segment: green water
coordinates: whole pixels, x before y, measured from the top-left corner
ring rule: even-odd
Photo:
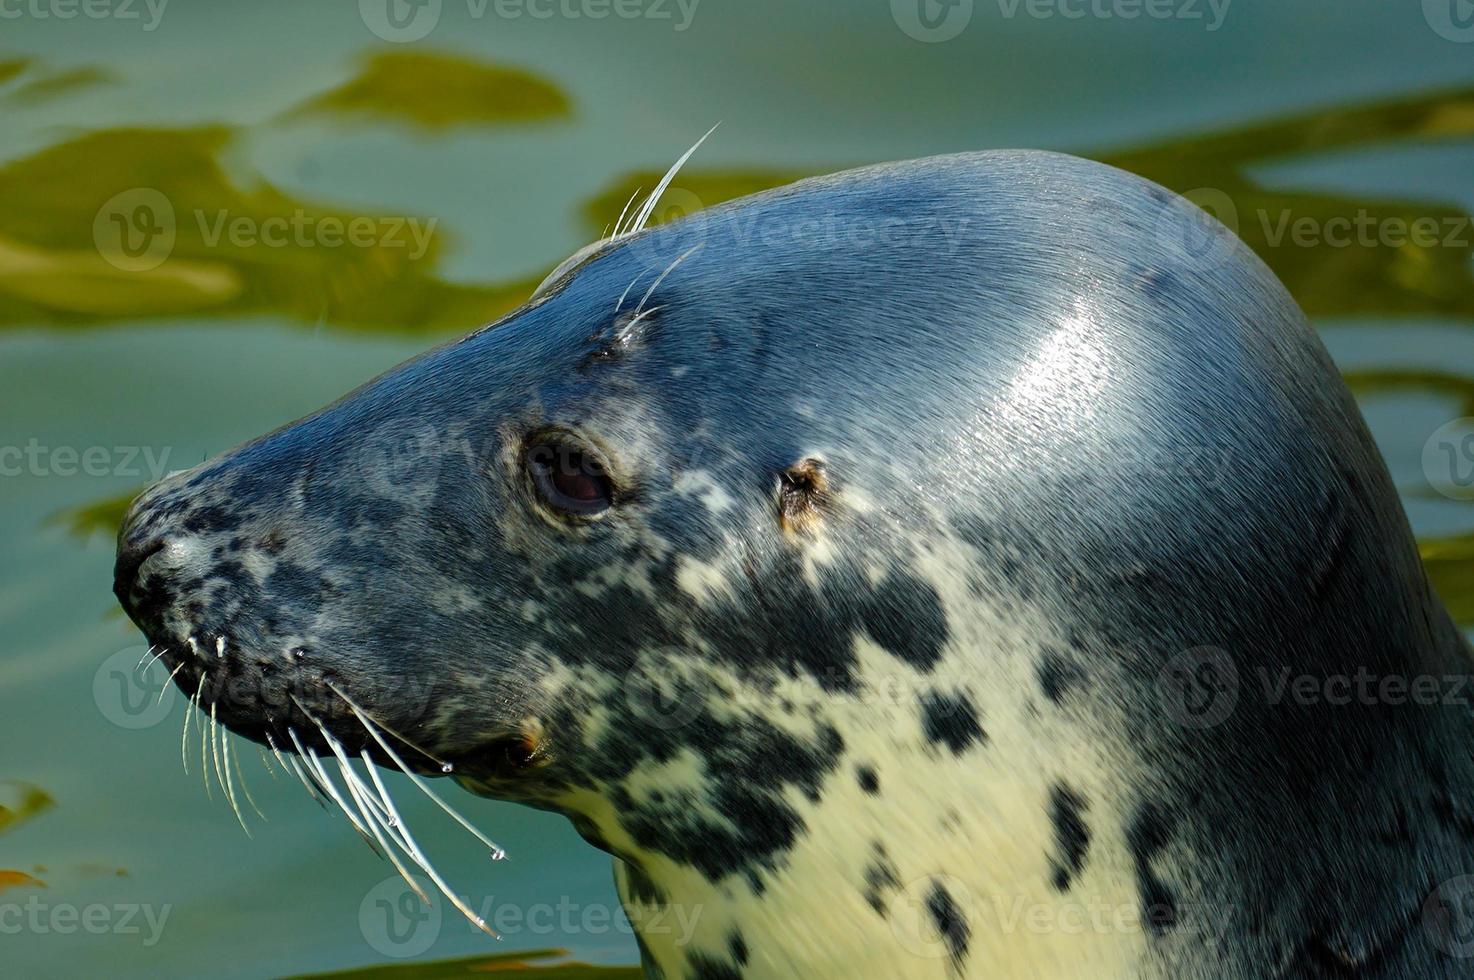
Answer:
[[[717,120],[723,123],[668,196],[662,218],[801,175],[874,161],[986,147],[1037,146],[1095,155],[1158,179],[1232,221],[1305,305],[1355,389],[1403,493],[1437,585],[1466,626],[1474,621],[1474,508],[1425,465],[1429,441],[1449,420],[1474,414],[1474,228],[1474,39],[1433,2],[1238,0],[1177,6],[1200,17],[1035,17],[1005,0],[976,0],[960,34],[933,44],[907,34],[905,0],[636,2],[637,18],[586,15],[608,7],[443,0],[424,8],[424,38],[388,44],[384,2],[95,4],[88,13],[53,0],[0,0],[0,779],[0,971],[20,976],[274,976],[384,963],[407,951],[424,961],[557,947],[592,963],[633,963],[634,942],[615,924],[607,861],[555,817],[448,793],[512,854],[496,864],[399,778],[390,783],[441,870],[479,907],[511,909],[498,944],[446,913],[437,929],[396,946],[372,930],[379,884],[392,873],[336,818],[316,808],[295,781],[266,775],[252,748],[236,743],[263,821],[247,810],[254,837],[244,835],[216,788],[207,799],[195,749],[188,776],[180,769],[181,699],[142,709],[124,668],[144,651],[110,599],[111,528],[122,502],[156,471],[184,467],[309,411],[400,359],[513,308],[550,267],[613,220],[622,202]],[[1397,226],[1431,219],[1436,241],[1398,241]],[[1336,228],[1370,220],[1371,240],[1340,243]]]

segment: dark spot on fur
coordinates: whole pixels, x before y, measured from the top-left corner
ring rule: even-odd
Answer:
[[[261,590],[265,596],[281,598],[283,606],[315,608],[325,599],[339,595],[341,591],[326,577],[303,566],[288,562],[280,562],[262,583]]]
[[[210,578],[223,580],[237,587],[246,585],[249,581],[247,573],[243,564],[234,560],[225,560],[217,563],[209,568]]]
[[[863,792],[869,795],[875,795],[879,788],[878,776],[873,767],[866,765],[858,767],[857,774],[858,783]]]
[[[184,531],[194,534],[212,534],[235,529],[240,523],[240,516],[233,508],[222,505],[211,505],[195,509],[181,524]]]
[[[749,958],[749,952],[746,942],[740,932],[734,931],[728,936],[728,950],[731,957],[739,966],[745,966]]]
[[[691,980],[741,980],[742,974],[738,967],[702,953],[693,953],[689,955],[690,974]]]
[[[821,728],[813,739],[800,741],[780,728],[749,716],[734,724],[703,713],[686,725],[668,729],[633,722],[611,726],[611,736],[601,742],[586,779],[613,784],[608,792],[620,821],[638,844],[698,869],[713,882],[743,872],[757,888],[761,871],[776,868],[806,825],[784,793],[794,789],[817,803],[822,779],[840,763],[844,741],[832,727]],[[617,783],[635,760],[668,761],[688,749],[704,757],[712,774],[702,801],[687,791],[667,790],[660,803],[649,799],[637,802]],[[553,717],[553,728],[563,728],[560,716]],[[710,808],[723,816],[718,821],[707,814]]]
[[[1051,790],[1050,809],[1058,855],[1051,861],[1053,886],[1060,891],[1067,890],[1071,880],[1083,867],[1090,843],[1090,834],[1082,816],[1087,806],[1080,796],[1064,784],[1056,784]]]
[[[941,883],[934,881],[925,901],[927,911],[948,949],[950,961],[954,969],[960,971],[966,956],[970,935],[970,928],[963,913]]]
[[[1083,679],[1083,674],[1079,668],[1058,651],[1046,650],[1042,655],[1038,669],[1038,676],[1042,691],[1049,701],[1057,704],[1061,702],[1066,694]]]
[[[920,670],[930,671],[940,659],[943,647],[949,636],[945,613],[939,595],[930,585],[907,573],[893,571],[866,597],[861,616],[864,627],[873,640],[896,657]]]
[[[1161,269],[1148,269],[1142,271],[1139,276],[1138,283],[1143,293],[1147,296],[1154,299],[1162,299],[1170,292],[1176,290],[1178,283],[1174,274],[1169,271]]]
[[[864,895],[867,902],[877,914],[885,918],[888,902],[887,893],[899,887],[900,883],[895,866],[891,861],[882,845],[876,844],[875,855],[864,871],[865,890]]]
[[[642,905],[664,905],[668,899],[666,892],[638,865],[629,861],[625,861],[625,885],[631,902]]]
[[[1178,911],[1174,894],[1158,876],[1152,866],[1153,859],[1166,847],[1171,835],[1170,825],[1155,804],[1148,803],[1139,809],[1127,830],[1126,842],[1135,862],[1137,883],[1143,921],[1152,935],[1160,936],[1178,922]]]
[[[959,692],[949,694],[932,692],[922,697],[922,718],[923,734],[929,743],[946,745],[952,753],[959,754],[975,743],[981,744],[986,742],[986,734],[980,724],[976,708],[966,694]]]

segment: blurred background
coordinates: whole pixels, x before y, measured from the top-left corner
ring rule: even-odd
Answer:
[[[1436,585],[1466,629],[1474,618],[1474,24],[1470,0],[403,0],[254,0],[0,0],[0,707],[0,970],[16,976],[281,976],[408,961],[425,977],[524,966],[548,977],[623,976],[638,957],[612,892],[608,862],[555,817],[445,791],[512,855],[498,864],[396,777],[391,785],[440,870],[506,934],[494,944],[448,910],[420,908],[342,820],[315,807],[295,779],[267,774],[250,745],[234,740],[261,818],[247,806],[248,839],[216,787],[208,798],[195,751],[187,775],[179,759],[187,706],[164,679],[109,594],[114,531],[123,506],[141,486],[308,412],[397,362],[514,309],[553,265],[611,225],[623,205],[714,123],[722,123],[665,196],[657,221],[803,176],[872,162],[981,148],[1042,146],[1109,161],[1184,193],[1234,228],[1280,276],[1310,316],[1358,397],[1400,488]]]

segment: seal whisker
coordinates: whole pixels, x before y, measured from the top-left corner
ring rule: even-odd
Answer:
[[[156,702],[156,706],[162,703],[163,697],[168,690],[169,686],[185,664],[182,660],[171,673],[161,687],[160,693]]]
[[[621,309],[624,301],[637,282],[643,277],[645,271],[643,268],[627,285],[619,297],[614,308],[617,314]]]
[[[264,770],[268,772],[274,780],[279,778],[276,769],[275,765],[266,754],[266,750],[258,745],[258,756],[262,764]]]
[[[633,332],[635,327],[644,319],[655,314],[664,308],[663,306],[656,306],[642,312],[638,312],[627,321],[619,332],[616,338],[620,343],[625,343]]]
[[[414,880],[390,844],[391,840],[399,848],[410,854],[401,837],[389,822],[389,815],[357,774],[340,743],[324,731],[324,737],[337,758],[344,781],[366,823],[386,855],[402,878],[422,901],[429,904],[429,897]]]
[[[296,756],[283,756],[268,734],[268,741],[273,752],[277,755],[278,761],[282,763],[284,769],[288,769],[294,773],[308,791],[310,798],[326,811],[326,803],[324,797],[313,781],[311,780]]]
[[[642,230],[666,190],[678,172],[718,126],[714,125],[673,164],[643,203],[641,209],[631,220],[629,229],[623,234],[627,236]]]
[[[264,821],[268,819],[260,809],[249,790],[248,783],[239,763],[239,751],[229,756],[236,778],[240,784],[241,790],[251,808]],[[227,737],[226,745],[228,749],[229,742]]]
[[[271,733],[267,732],[265,736],[270,751],[284,773],[288,770],[287,762],[276,745]]]
[[[391,830],[398,827],[399,822],[397,818],[390,814],[376,794],[367,794],[364,800],[374,817]],[[350,765],[350,774],[353,778],[358,789],[367,793],[368,786]]]
[[[367,770],[384,804],[388,808],[408,853],[425,872],[440,891],[470,922],[495,939],[501,940],[501,935],[489,927],[483,919],[472,911],[459,896],[452,892],[416,843],[407,825],[400,816],[384,783],[379,777],[373,764],[364,749]]]
[[[403,826],[404,822],[398,811],[386,786],[380,778],[377,772],[376,764],[368,752],[367,745],[360,749],[366,763],[366,770],[377,791],[380,801],[388,816],[387,822],[390,826],[397,827]]]
[[[365,827],[344,800],[316,754],[302,743],[294,728],[289,728],[288,732],[299,753],[313,772],[320,787],[325,790],[336,805],[342,810],[359,834],[371,848],[377,852],[378,848]],[[316,725],[325,738],[329,736],[324,725],[312,715],[294,695],[289,695],[310,722]]]
[[[314,774],[317,782],[329,795],[332,800],[346,816],[356,831],[375,853],[382,855],[380,849],[354,811],[351,810],[322,765],[320,758],[313,751],[302,746],[293,729],[291,733],[302,754],[304,760]]]
[[[157,648],[161,657],[166,648],[150,645],[138,662],[135,666],[135,672],[141,671],[144,667],[144,663],[149,657],[154,655]]]
[[[220,728],[216,716],[216,708],[219,700],[214,700],[211,705],[210,716],[210,746],[217,782],[222,790],[222,792],[226,792],[226,782],[221,763],[221,744]]]
[[[253,836],[244,820],[243,813],[238,804],[235,792],[234,780],[232,776],[232,769],[239,770],[230,751],[230,743],[228,735],[222,735],[221,740],[224,763],[223,770],[228,801],[240,824],[248,837]]]
[[[198,706],[196,699],[199,693],[198,687],[195,696],[189,699],[186,706],[181,737],[181,759],[184,772],[188,776],[188,737],[192,719]]]
[[[642,188],[637,186],[628,199],[614,225],[613,232],[610,236],[610,240],[620,238],[625,218],[630,206],[638,195]]]
[[[215,761],[217,774],[230,806],[248,837],[252,836],[246,824],[236,798],[230,764],[231,758],[228,736],[222,735],[216,719],[216,703],[211,704],[212,746],[217,752]]]
[[[635,315],[638,320],[646,303],[654,292],[669,274],[687,258],[702,247],[699,243],[683,253],[670,263],[645,292],[635,310]]]
[[[367,786],[351,767],[351,760],[347,755],[340,741],[324,728],[320,727],[320,731],[328,745],[340,763],[350,763],[349,772],[344,773],[345,780],[351,780],[361,790],[367,791]],[[368,805],[376,817],[393,825],[390,813],[376,797],[370,796],[367,800]]]
[[[367,731],[413,784],[474,836],[490,849],[492,860],[502,860],[506,855],[505,849],[493,841],[460,814],[437,794],[416,774],[408,767],[383,737],[379,733],[377,729],[355,705],[345,697],[345,701],[354,712]],[[343,696],[335,687],[331,689]]]
[[[197,692],[197,700],[196,705],[200,712],[200,716],[198,724],[200,735],[200,763],[207,799],[213,799],[213,795],[210,785],[210,777],[209,756],[207,746],[208,729],[206,725],[206,716],[203,706],[203,691],[208,675],[202,673],[200,686]]]
[[[442,768],[442,772],[449,773],[453,770],[453,764],[428,751],[393,728],[382,722],[372,718],[365,709],[358,705],[341,690],[330,682],[325,685],[338,696],[362,719],[367,719],[379,728],[393,736]]]

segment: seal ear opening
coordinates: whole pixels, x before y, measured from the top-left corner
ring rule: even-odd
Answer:
[[[822,525],[824,517],[832,502],[830,481],[824,461],[808,456],[792,464],[779,474],[778,491],[778,514],[780,525],[786,533],[793,534],[817,531]]]

